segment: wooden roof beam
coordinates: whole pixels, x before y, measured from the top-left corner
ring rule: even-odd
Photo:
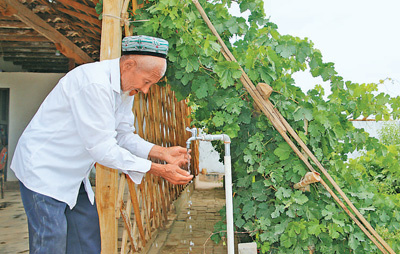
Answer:
[[[0,20],[0,27],[3,28],[20,28],[25,29],[30,28],[29,26],[22,22],[18,21],[8,21]]]
[[[14,54],[6,54],[8,55],[3,55],[3,59],[6,61],[18,62],[23,61],[37,61],[36,59],[40,59],[37,55],[33,55],[19,54],[18,55]],[[48,55],[44,56],[46,57],[42,57],[42,61],[38,61],[40,62],[46,61],[47,62],[53,61],[58,62],[65,61],[65,59],[69,59],[64,57],[66,56],[58,56],[52,55],[54,56]]]
[[[41,48],[54,48],[55,51],[55,47],[54,43],[50,42],[51,41],[45,42],[26,42],[0,41],[0,47],[6,48],[5,47],[24,48],[34,48],[32,49]]]
[[[7,6],[6,9],[13,9],[12,13],[23,22],[28,25],[48,39],[56,44],[57,49],[59,49],[62,54],[69,58],[73,58],[78,64],[93,62],[92,58],[77,46],[66,37],[59,32],[22,4],[16,0],[0,0],[0,6]]]
[[[30,29],[32,28],[26,29],[4,29],[0,28],[0,36],[37,36],[41,35],[36,32],[37,31]]]
[[[16,64],[22,65],[25,64],[34,64],[43,63],[44,61],[43,59],[31,58],[27,59],[14,59],[10,61],[12,61]],[[62,64],[67,64],[69,63],[69,59],[67,58],[63,58],[65,59],[45,59],[45,62],[48,63],[52,63],[53,65]]]
[[[28,58],[26,59],[33,58],[44,58],[46,59],[41,59],[44,61],[48,59],[65,59],[65,56],[64,56],[60,54],[59,56],[55,54],[55,50],[53,53],[46,52],[42,53],[44,52],[0,52],[0,56],[1,55],[4,57],[13,57],[15,61],[18,58]]]
[[[0,41],[8,41],[25,42],[47,42],[50,40],[42,36],[10,36],[6,35],[4,36],[0,35]]]

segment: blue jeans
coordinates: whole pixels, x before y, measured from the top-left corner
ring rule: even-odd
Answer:
[[[81,185],[76,206],[71,210],[66,203],[57,200],[30,190],[20,182],[20,186],[21,196],[28,220],[29,238],[29,248],[31,254],[96,254],[100,253],[101,247],[99,223],[96,204],[92,205],[87,196],[83,183]]]

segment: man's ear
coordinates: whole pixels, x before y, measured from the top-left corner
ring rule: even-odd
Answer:
[[[137,67],[137,63],[136,60],[132,58],[129,58],[124,61],[123,60],[122,66],[122,70],[125,71],[129,71],[135,69]]]

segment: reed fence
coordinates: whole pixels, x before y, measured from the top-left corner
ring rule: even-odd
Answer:
[[[167,214],[171,207],[172,202],[176,199],[183,190],[184,186],[171,184],[162,178],[149,174],[145,176],[141,184],[135,185],[128,176],[122,174],[119,179],[119,184],[116,210],[120,212],[116,219],[122,218],[124,228],[122,232],[122,239],[118,244],[118,251],[122,254],[136,252],[145,247],[158,228],[162,227],[167,220]],[[185,146],[186,141],[191,135],[185,130],[190,124],[190,120],[188,117],[190,110],[185,101],[178,102],[175,97],[168,84],[166,87],[155,86],[151,88],[149,94],[136,94],[133,109],[136,121],[136,130],[139,135],[150,142],[167,147],[176,145]],[[191,168],[191,172],[197,175],[199,171],[198,166],[198,143],[195,143],[192,150]]]

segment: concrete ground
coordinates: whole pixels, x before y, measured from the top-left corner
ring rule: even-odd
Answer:
[[[0,199],[0,253],[3,254],[29,253],[29,249],[28,245],[29,241],[28,236],[28,230],[25,212],[23,207],[22,202],[18,188],[13,186],[13,188],[9,188],[5,191],[4,195],[4,199]]]
[[[218,254],[227,253],[226,247],[221,242],[218,246],[210,240],[213,230],[214,224],[220,220],[219,210],[225,205],[225,198],[224,191],[221,186],[221,177],[215,182],[216,176],[206,177],[202,176],[184,190],[180,198],[174,203],[175,211],[170,212],[168,216],[169,221],[165,227],[159,231],[146,248],[141,253],[159,254],[188,253],[214,253]],[[26,217],[20,196],[18,187],[14,186],[6,189],[4,199],[0,199],[0,254],[29,253],[29,246],[28,231]]]

